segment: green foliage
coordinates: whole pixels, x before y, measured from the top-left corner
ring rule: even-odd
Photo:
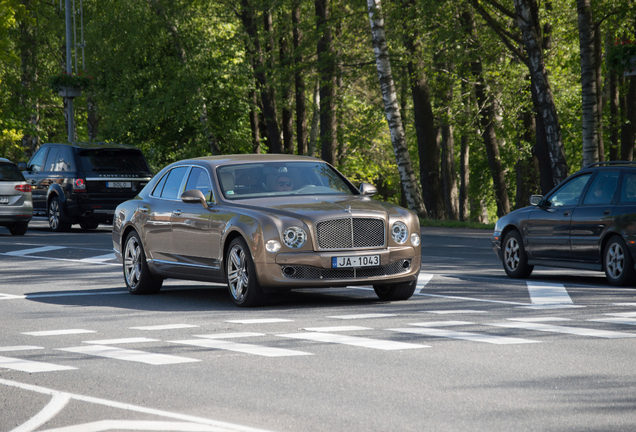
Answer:
[[[64,72],[58,75],[53,75],[49,77],[49,85],[52,90],[56,93],[63,88],[76,88],[84,90],[89,89],[93,86],[93,78],[89,75],[80,73],[76,75],[71,73]]]
[[[607,54],[609,66],[616,71],[622,72],[633,67],[632,62],[636,57],[636,41],[622,41],[617,40],[615,44],[612,46]]]

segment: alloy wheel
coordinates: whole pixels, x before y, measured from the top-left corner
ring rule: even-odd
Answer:
[[[126,280],[129,286],[134,289],[139,283],[141,271],[141,264],[140,260],[141,254],[141,248],[136,238],[133,236],[127,241],[124,257],[124,271]]]
[[[55,230],[58,228],[60,221],[60,208],[57,199],[53,199],[49,206],[49,222],[51,229]]]
[[[236,244],[230,249],[228,264],[228,280],[231,293],[234,298],[237,302],[242,302],[247,294],[249,280],[245,252],[240,245]]]
[[[623,274],[625,261],[625,257],[623,249],[620,244],[614,243],[610,245],[607,251],[606,260],[606,266],[609,276],[614,279],[618,279]]]
[[[506,266],[509,270],[514,272],[519,266],[520,258],[520,249],[519,244],[515,238],[511,236],[505,246],[504,256],[505,260],[504,261]]]

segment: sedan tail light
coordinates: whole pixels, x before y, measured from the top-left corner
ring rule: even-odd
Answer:
[[[17,191],[28,193],[28,192],[32,192],[32,188],[30,184],[19,184],[21,185],[16,185],[14,189]]]
[[[73,185],[73,192],[78,193],[82,193],[86,192],[86,187],[85,180],[81,178],[79,178],[74,180]]]

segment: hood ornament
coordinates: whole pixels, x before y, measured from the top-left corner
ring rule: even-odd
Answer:
[[[344,211],[350,213],[352,213],[351,207],[350,205],[346,207]]]

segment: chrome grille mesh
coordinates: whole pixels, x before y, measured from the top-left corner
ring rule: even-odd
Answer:
[[[318,248],[322,250],[339,249],[354,249],[376,247],[383,247],[385,244],[385,228],[383,219],[369,218],[342,218],[340,219],[326,220],[316,223],[316,231],[318,243]]]
[[[328,279],[349,279],[388,276],[409,272],[411,265],[411,260],[400,260],[383,267],[367,267],[357,268],[327,269],[308,266],[282,266],[283,269],[290,268],[295,271],[291,275],[283,271],[284,276],[291,279],[317,279],[321,280]]]

